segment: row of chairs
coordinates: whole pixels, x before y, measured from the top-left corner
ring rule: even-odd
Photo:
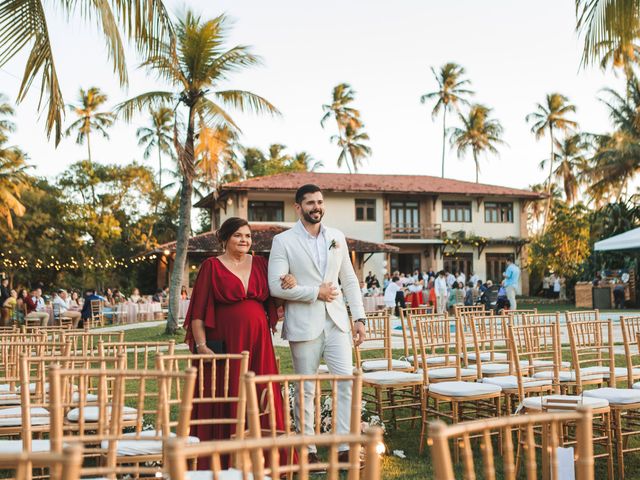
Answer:
[[[562,323],[559,314],[539,314],[533,311],[506,312],[494,316],[474,307],[457,307],[455,317],[425,313],[414,309],[402,311],[404,357],[394,359],[390,317],[385,314],[371,315],[367,325],[368,340],[363,346],[355,347],[357,366],[362,368],[365,391],[371,389],[370,400],[377,414],[394,424],[400,421],[421,421],[420,452],[425,446],[429,422],[437,418],[455,424],[477,418],[493,418],[521,413],[574,410],[580,405],[590,405],[594,421],[596,457],[605,460],[609,478],[613,477],[614,450],[620,478],[624,478],[624,456],[639,449],[630,439],[640,432],[637,421],[640,410],[640,354],[638,350],[640,318],[622,318],[620,322],[625,351],[625,366],[616,366],[614,351],[614,327],[611,320],[600,320],[598,311],[566,313],[566,322]],[[568,339],[568,349],[562,346],[562,332]]]

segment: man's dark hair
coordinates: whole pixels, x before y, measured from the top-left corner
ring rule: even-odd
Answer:
[[[399,277],[398,276],[394,276],[393,278],[392,276],[392,282],[394,282],[394,283],[399,281]]]
[[[300,204],[303,200],[305,195],[310,193],[323,192],[317,185],[311,184],[307,184],[298,188],[295,195],[295,203]]]
[[[89,288],[85,290],[85,296],[87,296],[95,294],[95,288]]]
[[[242,218],[238,217],[230,217],[224,222],[217,231],[216,234],[219,242],[223,244],[227,242],[231,238],[234,233],[244,226],[249,226],[248,221]]]

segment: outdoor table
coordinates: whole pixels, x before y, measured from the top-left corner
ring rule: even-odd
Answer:
[[[385,305],[384,301],[384,297],[381,295],[377,295],[375,296],[367,296],[363,297],[363,301],[365,312],[373,312],[377,311]]]
[[[161,313],[161,304],[156,302],[146,303],[141,303],[126,302],[116,305],[116,314],[120,323],[134,323],[140,321],[150,321],[155,319],[155,313]]]

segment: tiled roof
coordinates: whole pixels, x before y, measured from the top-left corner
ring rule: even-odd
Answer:
[[[256,223],[251,224],[252,236],[252,250],[258,253],[267,253],[270,251],[272,242],[274,236],[286,230],[291,227],[277,224],[267,224]],[[216,237],[215,232],[209,232],[191,237],[189,240],[188,252],[192,253],[209,254],[222,253],[222,249]],[[349,250],[361,253],[397,252],[398,248],[390,245],[371,242],[351,238],[347,238]],[[176,242],[170,242],[158,246],[156,249],[149,253],[157,253],[167,250],[175,252]]]
[[[312,182],[325,191],[346,192],[418,193],[441,194],[485,195],[511,196],[521,198],[537,199],[542,198],[540,194],[527,190],[430,176],[414,175],[351,174],[306,172],[294,172],[254,178],[242,181],[230,183],[222,186],[221,190],[295,190],[300,186]]]

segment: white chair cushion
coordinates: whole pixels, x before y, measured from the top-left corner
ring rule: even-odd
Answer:
[[[86,422],[97,422],[99,419],[99,406],[88,406],[84,408],[84,418]],[[137,410],[131,407],[123,406],[123,420],[135,420],[137,417]],[[75,422],[79,421],[80,413],[80,408],[76,408],[69,411],[66,418],[70,421]],[[107,415],[109,415],[112,407],[107,407]]]
[[[640,391],[636,389],[621,389],[607,387],[590,390],[585,390],[582,395],[586,397],[603,399],[607,400],[610,404],[627,404],[640,403]]]
[[[508,357],[506,353],[502,352],[493,352],[493,359],[490,352],[481,352],[480,357],[481,361],[485,362],[486,361],[505,361]],[[467,354],[467,358],[474,363],[476,360],[476,353],[472,352]]]
[[[0,427],[18,426],[22,426],[22,419],[21,417],[22,407],[11,407],[13,408],[0,409]],[[50,414],[46,409],[38,407],[33,407],[30,409],[31,417],[31,426],[44,425],[50,425]]]
[[[423,378],[422,374],[413,373],[398,371],[380,371],[376,372],[368,372],[363,374],[363,379],[366,383],[375,384],[388,385],[417,382],[416,383],[422,382]]]
[[[499,386],[503,389],[514,389],[518,388],[518,378],[514,375],[510,375],[506,376],[502,376],[483,378],[481,382]],[[525,389],[551,385],[552,381],[549,379],[535,380],[528,377],[522,377],[524,382],[523,386]]]
[[[610,371],[608,367],[587,367],[582,370],[591,373],[601,373],[605,379],[610,377]],[[616,378],[625,377],[627,376],[628,372],[627,368],[621,367],[614,367],[614,374]],[[632,368],[632,374],[636,376],[640,375],[640,368]]]
[[[10,384],[2,383],[4,384],[0,384],[0,393],[3,392],[7,392],[11,391],[11,386]]]
[[[482,373],[491,375],[494,374],[503,374],[509,372],[509,364],[491,363],[482,363],[481,366]]]
[[[637,382],[632,385],[633,390],[634,389],[636,389],[640,390],[640,382]]]
[[[446,356],[442,356],[438,355],[439,356],[427,356],[427,365],[436,365],[443,364],[447,362]],[[456,355],[449,355],[449,362],[455,362]],[[407,361],[413,363],[414,361],[414,357],[415,356],[411,355],[407,357]],[[422,363],[422,359],[421,355],[418,355],[417,358],[418,363],[420,364]]]
[[[317,372],[319,374],[329,374],[330,372],[328,366],[325,364],[321,364],[318,369]]]
[[[86,403],[91,403],[98,402],[99,398],[97,395],[93,394],[87,394],[85,400]],[[80,394],[77,392],[75,392],[72,397],[72,402],[77,403],[80,401]]]
[[[445,382],[433,383],[428,386],[429,392],[452,397],[468,397],[492,394],[499,394],[501,391],[501,387],[486,383],[482,383],[459,381],[453,381],[449,382]]]
[[[559,382],[571,382],[576,381],[575,371],[559,371]],[[604,378],[601,373],[587,372],[583,370],[581,373],[581,381],[600,380]],[[534,373],[533,378],[540,379],[553,379],[553,371],[544,371],[540,372]]]
[[[554,400],[572,400],[576,401],[575,406],[585,405],[595,409],[608,407],[609,404],[607,400],[603,399],[589,397],[576,395],[544,395],[546,396],[528,397],[523,400],[523,406],[528,409],[535,410],[542,410],[542,403],[544,398],[548,402],[553,403]],[[565,408],[556,409],[550,408],[549,411],[560,411],[565,410],[571,405],[563,405]]]
[[[162,440],[148,440],[137,439],[133,440],[119,440],[117,444],[117,456],[152,455],[162,453],[163,444]],[[140,432],[139,437],[154,437],[158,436],[158,432],[154,430],[147,430]],[[187,440],[188,444],[195,444],[200,442],[199,438],[189,436]],[[109,447],[109,441],[105,440],[101,442],[101,448],[105,450]],[[123,434],[123,437],[136,436],[135,432]],[[175,433],[170,433],[170,437],[175,437]]]
[[[362,364],[362,368],[364,372],[384,370],[388,369],[388,361],[383,359],[378,360],[374,360],[364,361]],[[409,361],[393,359],[391,363],[393,369],[408,369],[412,368],[412,364]]]
[[[534,359],[533,364],[534,367],[552,367],[554,363],[552,360],[546,360]],[[562,361],[560,365],[560,368],[564,368],[566,369],[570,368],[571,364],[570,362],[566,361]],[[521,365],[526,365],[527,367],[530,363],[526,360],[522,360],[524,361],[521,361]]]
[[[452,367],[445,368],[440,368],[428,369],[428,379],[440,379],[455,378],[456,374],[456,368]],[[461,368],[461,376],[464,377],[474,376],[477,375],[477,370],[473,368]]]
[[[9,453],[14,454],[23,453],[23,445],[22,440],[0,440],[0,453],[5,454]],[[31,452],[50,452],[50,444],[49,440],[32,439]]]
[[[21,396],[17,393],[11,393],[7,391],[5,392],[0,392],[0,406],[19,405],[21,404]]]
[[[232,469],[220,471],[218,473],[218,480],[244,480],[243,474],[240,470]],[[213,473],[210,471],[188,471],[186,473],[185,480],[213,480]],[[247,476],[248,480],[253,480],[253,475],[249,473]],[[265,480],[271,480],[271,477],[265,476]]]

